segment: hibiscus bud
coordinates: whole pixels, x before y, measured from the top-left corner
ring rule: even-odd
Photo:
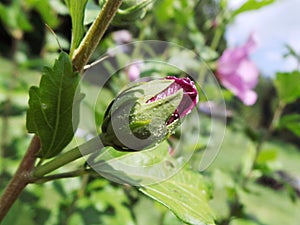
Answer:
[[[109,106],[104,116],[104,121],[102,125],[102,133],[100,136],[104,145],[113,147],[118,150],[125,151],[137,151],[152,147],[164,140],[181,124],[181,119],[192,111],[198,100],[198,94],[194,83],[188,78],[167,77],[164,79],[151,81],[137,84],[121,92]]]

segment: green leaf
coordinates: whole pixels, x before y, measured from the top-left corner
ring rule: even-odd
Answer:
[[[261,185],[254,182],[249,182],[247,185],[247,189],[239,191],[239,197],[240,201],[243,206],[244,215],[248,215],[249,219],[258,224],[278,225],[287,224],[297,224],[294,222],[300,220],[299,208],[300,210],[300,201],[293,202],[291,201],[287,192],[283,190],[275,190],[272,188]]]
[[[197,225],[210,224],[214,224],[212,212],[208,204],[208,191],[207,186],[203,178],[200,174],[190,171],[186,171],[182,170],[177,174],[173,177],[163,182],[156,184],[140,188],[140,191],[169,208],[179,219],[188,224]]]
[[[113,213],[104,213],[101,217],[102,223],[98,223],[101,224],[114,224],[119,225],[123,224],[130,225],[134,225],[133,219],[130,211],[128,207],[126,206],[129,204],[129,200],[124,192],[121,188],[117,188],[110,185],[106,185],[103,189],[103,191],[96,190],[92,191],[91,196],[91,202],[93,203],[93,207],[99,205],[99,201],[101,201],[102,209],[104,211],[109,209],[112,208]]]
[[[96,2],[92,1],[88,1],[86,6],[85,10],[84,25],[88,25],[92,23],[94,21],[101,10],[101,7],[98,5],[94,3]]]
[[[285,128],[289,130],[295,134],[296,135],[300,137],[300,114],[293,114],[284,116],[280,119],[279,126],[281,128]]]
[[[44,22],[51,27],[54,28],[59,24],[59,21],[55,12],[51,6],[51,5],[50,1],[32,0],[25,0],[25,1],[29,8],[32,8],[39,12],[39,13],[43,19]]]
[[[276,74],[276,78],[274,81],[275,86],[279,96],[280,100],[286,104],[291,103],[300,98],[300,72],[298,71],[293,71],[295,72],[285,73],[278,73]]]
[[[137,1],[139,2],[133,1],[124,1],[114,18],[112,22],[113,25],[120,26],[129,24],[141,19],[144,17],[147,11],[147,7],[151,4],[155,2],[157,0],[144,0],[142,1]]]
[[[261,150],[257,158],[257,164],[263,164],[268,163],[268,162],[277,160],[278,154],[278,153],[277,149],[270,148],[272,149],[265,149]]]
[[[69,9],[72,22],[72,40],[70,53],[71,57],[74,51],[79,45],[82,39],[85,32],[84,25],[85,5],[86,7],[87,0],[65,0],[65,2]]]
[[[275,0],[249,0],[246,2],[239,8],[233,12],[232,17],[233,18],[239,14],[248,11],[250,11],[259,9],[263,7],[271,4],[275,2]]]
[[[29,91],[29,108],[27,112],[27,128],[30,133],[36,133],[41,140],[41,148],[39,153],[39,157],[44,158],[49,158],[54,156],[57,154],[70,142],[74,135],[73,128],[76,129],[77,123],[78,125],[79,103],[82,98],[82,94],[74,96],[80,79],[79,74],[73,72],[71,61],[66,53],[62,52],[52,68],[46,68],[40,82],[40,86],[38,87],[32,86]]]
[[[14,37],[19,38],[20,32],[21,31],[31,31],[32,27],[29,21],[27,16],[22,8],[22,1],[20,0],[13,0],[11,4],[7,5],[0,3],[0,19],[8,30]]]
[[[259,225],[259,223],[257,223],[251,220],[238,218],[236,219],[231,220],[229,225]]]

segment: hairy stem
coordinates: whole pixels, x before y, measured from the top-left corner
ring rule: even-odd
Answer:
[[[51,175],[42,177],[43,178],[39,178],[33,182],[36,183],[43,183],[59,179],[69,178],[92,174],[93,175],[100,175],[93,170],[91,169],[86,169],[82,168],[84,169],[80,169],[68,172]]]
[[[77,71],[81,72],[99,43],[101,39],[104,34],[117,11],[122,2],[122,0],[107,0],[101,11],[98,15],[96,19],[89,29],[87,33],[81,42],[78,48],[78,49],[75,50],[74,55],[72,60],[73,64],[74,70]]]
[[[64,153],[56,157],[52,160],[36,168],[32,171],[32,176],[36,178],[37,179],[41,178],[45,175],[67,164],[80,158],[84,156],[92,153],[98,150],[101,150],[101,146],[99,146],[99,137],[96,137],[92,139],[85,143],[80,146],[76,147],[71,150]]]
[[[31,143],[16,172],[14,176],[4,191],[2,196],[0,200],[0,222],[1,222],[11,207],[27,184],[31,182],[32,178],[30,173],[34,166],[35,160],[36,162],[36,158],[35,156],[38,151],[40,148],[40,142],[38,137],[34,136]]]

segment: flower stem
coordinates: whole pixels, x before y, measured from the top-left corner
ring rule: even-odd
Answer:
[[[50,181],[59,179],[68,178],[76,177],[88,174],[95,174],[100,175],[93,170],[91,169],[79,169],[72,171],[63,173],[51,175],[42,177],[43,178],[39,178],[34,182],[37,183],[44,183]]]
[[[101,39],[104,34],[122,2],[122,0],[107,0],[101,11],[89,29],[87,33],[81,42],[78,48],[78,49],[75,50],[74,55],[72,60],[73,64],[74,70],[77,71],[81,72],[99,43]]]
[[[56,157],[52,160],[36,168],[32,171],[32,176],[37,180],[47,174],[65,165],[82,157],[91,153],[95,152],[96,150],[100,150],[99,147],[99,136],[96,137],[81,145],[76,147],[71,150],[64,153]]]
[[[221,26],[216,29],[216,30],[212,41],[210,47],[212,50],[216,50],[218,46],[222,36],[224,34],[224,30],[223,26]]]
[[[259,156],[261,152],[263,144],[269,139],[272,133],[276,128],[276,125],[281,116],[284,109],[286,105],[284,102],[279,102],[278,106],[275,111],[273,115],[273,117],[265,133],[261,139],[258,142],[255,149],[255,155],[253,159],[252,164],[250,171],[242,181],[242,186],[245,186],[249,180],[256,164]]]
[[[285,103],[283,102],[279,102],[278,106],[275,111],[271,122],[265,134],[258,143],[256,147],[256,152],[255,157],[253,162],[253,166],[254,166],[261,151],[263,143],[270,138],[270,136],[276,127],[276,125],[281,116],[283,111],[285,107]]]

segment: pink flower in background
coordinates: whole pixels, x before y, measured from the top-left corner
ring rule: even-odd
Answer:
[[[118,30],[120,31],[116,31],[112,33],[112,37],[113,39],[116,43],[121,45],[122,44],[130,43],[132,40],[132,34],[127,30]]]
[[[134,81],[139,78],[140,78],[140,64],[135,63],[133,64],[132,64],[128,67],[127,72],[128,77],[130,81]]]
[[[223,53],[218,62],[217,71],[217,76],[223,86],[228,89],[242,101],[246,105],[252,105],[256,102],[257,98],[257,94],[252,90],[257,85],[258,81],[259,72],[255,64],[249,59],[249,54],[257,47],[257,42],[253,34],[251,34],[247,42],[242,46],[230,49],[226,49]]]

